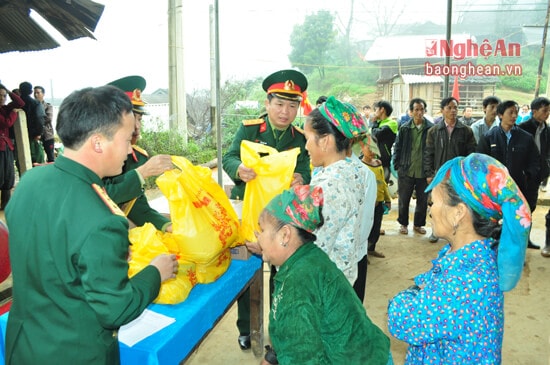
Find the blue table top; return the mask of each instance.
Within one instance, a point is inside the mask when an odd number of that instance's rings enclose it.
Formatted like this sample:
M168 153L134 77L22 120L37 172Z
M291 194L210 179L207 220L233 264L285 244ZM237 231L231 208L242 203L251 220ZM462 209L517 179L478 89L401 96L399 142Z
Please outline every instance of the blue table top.
M166 305L152 304L148 308L153 311L176 319L176 322L168 326L130 347L120 342L121 363L125 365L144 364L179 364L181 360L187 358L195 347L213 327L217 321L226 311L256 272L262 265L262 260L254 256L247 260L232 260L228 270L215 282L208 284L199 284L194 287L185 301L176 305ZM4 363L4 342L8 313L0 316L0 324L2 345L0 351L0 363Z

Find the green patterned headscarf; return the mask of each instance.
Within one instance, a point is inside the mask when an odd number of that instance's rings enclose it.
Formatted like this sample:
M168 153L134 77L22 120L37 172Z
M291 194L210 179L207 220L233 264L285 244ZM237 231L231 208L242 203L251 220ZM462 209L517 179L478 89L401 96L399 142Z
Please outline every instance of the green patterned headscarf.
M322 188L318 186L314 187L309 185L298 185L284 191L269 202L265 209L269 213L278 219L293 226L304 230L311 233L322 224L321 208L323 204L323 195Z
M367 132L367 127L361 115L359 114L354 106L348 103L344 103L338 100L334 96L330 96L325 103L324 103L318 108L322 115L329 121L346 137L350 139L362 133Z

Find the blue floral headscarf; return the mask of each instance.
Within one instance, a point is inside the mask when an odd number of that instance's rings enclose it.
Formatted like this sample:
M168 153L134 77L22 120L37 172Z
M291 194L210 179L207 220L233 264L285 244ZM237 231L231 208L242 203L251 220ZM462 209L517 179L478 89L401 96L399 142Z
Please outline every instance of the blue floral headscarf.
M502 227L500 240L498 248L497 261L499 276L499 286L502 291L508 291L514 288L521 277L525 258L525 253L531 226L531 213L524 197L504 165L492 157L484 154L474 153L464 157L457 157L446 162L438 171L430 185L426 188L426 192L430 191L446 178L466 205L484 218L496 221L502 220Z

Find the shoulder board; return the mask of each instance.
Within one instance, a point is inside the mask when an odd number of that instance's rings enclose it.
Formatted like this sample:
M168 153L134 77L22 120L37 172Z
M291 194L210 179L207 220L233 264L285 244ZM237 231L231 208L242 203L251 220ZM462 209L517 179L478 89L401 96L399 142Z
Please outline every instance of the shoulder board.
M92 186L94 190L107 206L111 211L114 214L125 217L125 216L124 212L120 209L116 203L113 202L104 189L97 184L93 183Z
M257 125L261 124L265 122L264 119L252 119L250 120L243 120L242 123L244 126L248 126Z
M130 201L121 205L121 210L123 210L124 215L127 216L128 216L134 205L137 200L137 198L135 198Z
M134 150L147 157L149 157L148 153L147 152L147 151L140 147L136 145L132 145L132 147Z
M304 130L301 128L297 126L293 126L296 131L302 134L304 134Z

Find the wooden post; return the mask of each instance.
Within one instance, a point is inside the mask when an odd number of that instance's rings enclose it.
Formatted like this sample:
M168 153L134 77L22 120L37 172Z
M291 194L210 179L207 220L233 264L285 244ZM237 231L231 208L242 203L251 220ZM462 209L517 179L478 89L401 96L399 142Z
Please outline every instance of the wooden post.
M263 321L264 323L263 314L263 285L264 287L263 278L263 264L256 272L253 278L253 282L250 286L250 319L251 343L252 351L256 357L262 357L264 349L263 340Z
M550 12L550 0L548 2L544 28L543 27L543 32L541 50L539 61L537 76L536 80L534 96L536 98L539 96L541 79L542 79L542 71L544 62L545 48L546 50L547 31L549 22ZM548 90L546 90L546 95L548 95ZM550 78L550 74L548 77Z
M28 170L32 168L32 163L30 149L30 145L28 135L26 115L23 110L17 110L18 116L17 120L14 124L14 128L16 145L16 149L19 168L19 176L21 176Z

